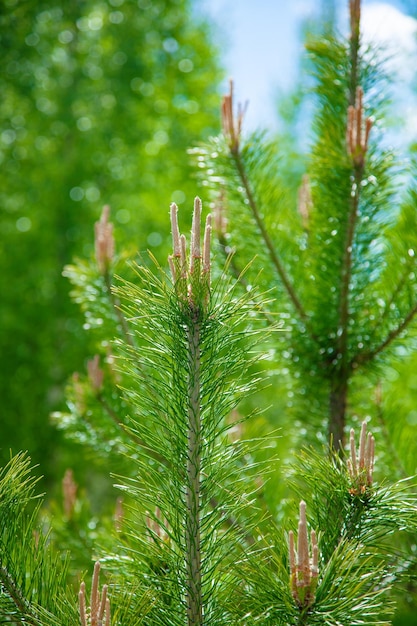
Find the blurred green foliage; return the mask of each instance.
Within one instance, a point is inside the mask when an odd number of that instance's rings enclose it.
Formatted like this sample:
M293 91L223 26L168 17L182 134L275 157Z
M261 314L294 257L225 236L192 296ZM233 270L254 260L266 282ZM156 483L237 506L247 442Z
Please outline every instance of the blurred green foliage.
M69 284L61 275L63 266L77 256L91 256L93 243L92 225L98 217L103 204L111 204L117 240L128 240L135 251L149 248L165 256L169 200L189 206L194 188L186 147L218 130L219 66L207 24L192 16L190 0L28 0L4 0L0 7L0 89L2 96L0 103L0 328L1 463L8 459L11 450L28 449L35 463L41 463L40 471L49 479L70 449L60 444L60 436L49 424L49 413L63 405L63 383L74 370L82 368L89 351L80 315L68 296Z

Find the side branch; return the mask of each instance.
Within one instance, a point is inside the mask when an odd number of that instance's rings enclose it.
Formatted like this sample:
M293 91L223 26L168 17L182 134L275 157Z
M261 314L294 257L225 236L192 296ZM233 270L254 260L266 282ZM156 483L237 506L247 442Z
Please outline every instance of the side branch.
M233 151L231 154L243 186L254 218L269 253L272 262L292 303L300 318L304 323L308 323L308 317L299 299L291 282L279 257L263 221L249 183L239 151Z
M404 270L398 282L389 299L386 303L384 308L380 314L375 324L375 329L378 329L387 317L391 308L391 306L396 300L403 290L403 289L407 284L407 280L412 266L415 262L415 258L409 257L408 261L405 266Z
M29 603L23 595L17 585L16 582L6 568L3 565L0 569L0 576L1 584L3 588L9 596L18 610L23 614L25 623L29 624L32 626L41 626L41 622L33 615L32 610Z
M353 361L352 366L355 367L365 364L371 361L379 354L385 350L408 326L417 314L417 304L415 304L408 314L397 327L393 329L381 343L374 349L361 354Z

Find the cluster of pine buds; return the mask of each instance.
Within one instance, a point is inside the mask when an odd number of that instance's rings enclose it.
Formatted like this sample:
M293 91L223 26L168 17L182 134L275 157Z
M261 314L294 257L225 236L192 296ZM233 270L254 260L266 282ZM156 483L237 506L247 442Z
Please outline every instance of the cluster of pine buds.
M108 587L104 584L100 594L99 589L100 562L96 561L94 568L90 601L90 605L87 609L86 600L86 590L84 581L81 584L79 594L79 609L81 626L111 626L110 602L107 593Z
M373 123L371 118L364 118L363 91L359 86L356 91L356 97L355 104L348 107L347 129L346 136L347 150L355 167L362 169L364 166L366 153L368 149L368 143L370 131Z
M355 434L354 428L350 432L350 456L347 461L347 465L351 481L351 485L349 491L352 495L359 496L363 495L372 487L375 450L375 440L371 433L367 433L366 422L362 422L358 454L356 449Z
M168 257L171 273L177 294L181 300L196 308L207 302L210 288L210 252L211 230L211 214L207 215L204 232L203 245L201 247L201 212L202 206L200 198L196 197L194 202L189 259L187 259L187 252L186 237L180 234L178 223L178 208L175 202L171 204L170 211L173 246L173 254Z
M315 530L311 530L310 537L310 548L308 535L306 515L306 502L300 501L300 516L298 526L297 551L295 547L294 533L290 530L289 535L289 546L290 580L291 592L295 602L301 608L309 608L314 602L318 578L318 544Z

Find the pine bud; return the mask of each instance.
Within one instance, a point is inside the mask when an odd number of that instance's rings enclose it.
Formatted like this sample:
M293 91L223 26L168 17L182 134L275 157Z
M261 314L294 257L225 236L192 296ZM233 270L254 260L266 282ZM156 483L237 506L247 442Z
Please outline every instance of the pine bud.
M207 215L203 240L203 245L201 245L201 216L202 204L200 198L196 197L194 203L194 209L192 221L191 236L189 258L189 265L187 261L186 238L179 233L177 218L177 208L175 204L171 204L171 224L173 244L173 254L168 257L169 264L176 292L179 298L192 307L194 311L207 303L210 290L210 269L211 215Z
M292 595L297 605L301 608L305 608L310 606L314 603L318 574L318 546L316 534L313 529L310 534L310 548L309 544L306 515L306 502L300 501L300 517L298 527L298 531L297 552L295 548L294 533L290 530L289 537L290 583ZM311 547L311 558L310 555L310 549Z
M84 581L81 584L79 594L79 609L81 626L111 626L110 602L107 594L108 590L108 586L104 584L100 595L99 590L100 561L96 561L94 568L90 601L90 606L87 610L86 603L86 590Z
M73 472L72 469L67 469L65 473L64 477L62 481L63 503L65 515L67 519L71 519L75 508L76 500L76 496L78 487L74 480Z
M372 126L372 119L367 117L364 121L363 90L359 86L356 91L356 97L355 106L348 106L347 126L346 139L348 153L352 160L355 167L360 168L364 168L365 157L368 147L369 134Z
M97 265L101 274L106 274L113 260L115 247L113 233L113 224L109 222L110 207L106 204L103 208L101 216L99 221L95 223L95 252Z
M232 153L237 153L239 149L240 138L242 129L243 119L247 109L248 104L247 101L243 107L239 102L237 116L235 119L233 108L233 82L231 79L229 83L230 86L229 93L223 97L221 112L222 124L223 132L227 140Z
M87 367L88 377L94 392L97 393L101 390L103 383L104 375L104 371L100 368L99 355L95 355L94 357L87 362Z
M302 183L298 191L298 211L301 217L304 229L308 229L310 217L311 210L313 205L312 201L312 197L309 177L306 173L302 178Z
M356 451L355 434L354 428L350 432L350 457L347 461L347 466L351 481L351 485L349 489L350 495L359 496L363 495L372 487L373 481L373 474L375 450L375 440L371 433L367 433L366 428L366 422L362 422L359 446L359 452Z

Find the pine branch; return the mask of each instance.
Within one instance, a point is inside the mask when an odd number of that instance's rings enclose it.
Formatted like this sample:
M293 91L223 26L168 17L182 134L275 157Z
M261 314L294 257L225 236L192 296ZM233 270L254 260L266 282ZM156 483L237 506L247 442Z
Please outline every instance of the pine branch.
M392 306L400 295L403 290L407 285L407 280L409 276L411 268L415 262L415 257L409 257L406 262L405 267L402 274L399 279L391 295L387 301L384 307L375 323L375 330L379 329L388 316Z
M38 499L34 494L35 479L30 475L30 460L24 454L18 454L0 472L0 597L0 619L5 617L7 621L26 622L34 626L59 626L63 623L71 623L75 613L73 604L66 594L64 582L66 575L66 561L59 553L55 553L49 537L38 524L40 504ZM29 514L28 506L35 503L33 510Z
M189 254L186 249L185 237L179 234L176 205L171 206L173 254L169 259L172 282L163 274L160 280L146 265L137 269L138 279L117 289L117 293L123 302L124 312L141 348L134 349L119 342L126 359L120 360L124 375L123 393L133 406L129 427L143 444L147 454L133 453L139 479L124 479L124 484L151 521L144 537L132 526L129 536L136 539L135 560L149 589L164 589L155 604L156 623L216 626L222 610L220 605L224 590L233 576L235 554L253 540L254 519L259 515L249 511L247 480L241 476L243 446L230 443L226 435L230 426L226 418L236 406L236 400L249 390L242 377L253 357L247 352L246 311L253 310L254 292L238 297L239 287L223 274L213 285L210 280L210 219L205 223L204 246L200 246L200 201L196 199ZM160 454L164 462L154 463L151 450ZM166 617L166 603L170 605L170 617Z
M231 273L239 284L241 284L245 291L247 292L250 286L248 281L245 278L245 272L247 268L241 269L237 265L234 252L230 250L225 237L221 230L217 230L217 238L225 258L227 268ZM254 304L254 308L260 312L262 316L271 327L276 325L276 320L268 309L262 306L258 303Z
M393 329L390 332L380 344L371 350L359 354L353 361L352 366L357 367L370 362L381 353L404 332L415 317L417 313L417 304L415 304L402 321Z
M33 626L42 626L42 624L36 616L31 605L24 596L19 586L16 582L11 574L7 571L6 567L2 566L0 568L0 584L2 588L2 592L4 592L9 596L20 615L24 616L23 620Z
M187 335L189 362L188 395L189 400L188 415L188 435L186 507L185 536L186 549L187 593L187 613L189 626L199 626L203 624L203 608L201 566L201 513L200 492L201 470L201 453L202 441L200 408L201 396L201 349L200 338L201 332L198 309L187 328Z
M271 261L277 272L288 296L301 320L304 324L308 325L308 317L282 262L276 250L272 240L262 218L254 195L248 177L240 149L240 142L243 119L245 111L245 107L238 106L238 112L235 118L233 106L233 82L230 80L230 93L223 98L222 107L222 122L224 134L228 142L230 155L241 183L244 189L248 203L255 221L270 257Z
M106 413L111 419L113 422L123 434L127 435L134 444L139 446L148 453L157 461L160 463L166 464L166 460L154 450L148 447L143 439L137 436L132 429L125 426L120 420L119 416L107 402L102 393L98 393L96 396L98 401Z
M278 255L274 245L262 219L248 179L239 149L230 152L246 194L252 214L254 218L273 264L287 293L288 296L300 318L304 324L308 325L308 317L300 301L293 285Z

